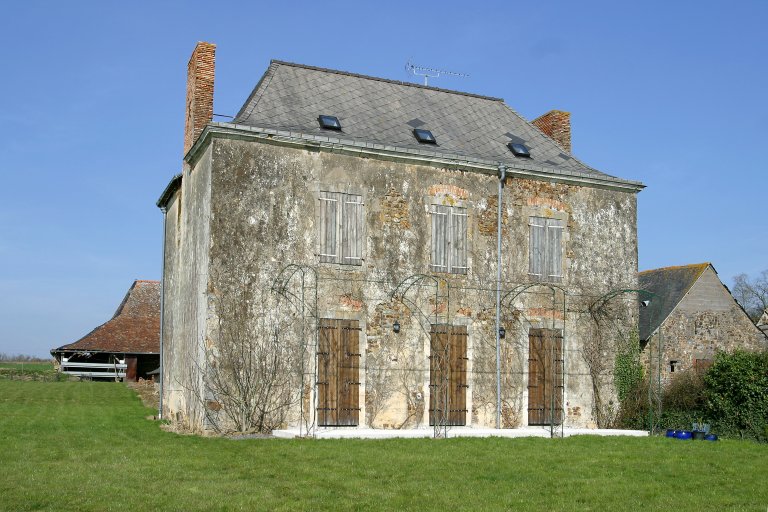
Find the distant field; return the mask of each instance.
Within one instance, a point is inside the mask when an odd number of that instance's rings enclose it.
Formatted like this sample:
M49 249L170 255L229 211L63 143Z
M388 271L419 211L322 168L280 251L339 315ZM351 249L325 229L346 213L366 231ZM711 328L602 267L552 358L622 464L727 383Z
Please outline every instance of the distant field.
M29 372L39 372L52 371L54 367L52 362L0 362L0 369L10 369Z
M560 439L339 440L293 440L259 439L240 441L177 435L162 431L157 423L144 418L155 411L143 407L133 391L118 383L74 382L33 382L2 380L0 384L0 510L117 510L442 510L585 510L608 511L765 510L768 506L768 445L731 441L713 443L671 440L664 438L599 438L586 436Z

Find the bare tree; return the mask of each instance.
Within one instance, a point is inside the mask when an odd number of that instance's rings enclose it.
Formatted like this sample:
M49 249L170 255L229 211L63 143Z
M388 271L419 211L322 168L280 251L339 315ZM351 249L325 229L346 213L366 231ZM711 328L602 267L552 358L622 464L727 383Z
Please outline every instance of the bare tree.
M305 355L303 343L295 328L296 324L276 302L276 298L267 291L251 293L244 289L233 296L221 297L218 309L218 335L216 340L208 340L203 344L204 360L204 392L202 397L209 425L217 431L259 432L267 433L286 424L290 412L301 400L302 359Z
M734 277L733 296L745 310L753 322L757 322L768 306L768 270L764 270L756 277L752 278L746 274L742 273Z

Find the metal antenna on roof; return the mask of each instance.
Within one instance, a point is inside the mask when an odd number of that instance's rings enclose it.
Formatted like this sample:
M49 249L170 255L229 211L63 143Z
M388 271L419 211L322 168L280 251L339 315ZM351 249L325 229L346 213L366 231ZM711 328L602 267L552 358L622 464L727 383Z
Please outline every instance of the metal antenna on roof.
M469 74L455 72L427 67L419 66L409 61L405 65L406 72L407 72L416 76L424 76L424 85L428 87L428 78L436 78L444 75L457 77L468 78Z

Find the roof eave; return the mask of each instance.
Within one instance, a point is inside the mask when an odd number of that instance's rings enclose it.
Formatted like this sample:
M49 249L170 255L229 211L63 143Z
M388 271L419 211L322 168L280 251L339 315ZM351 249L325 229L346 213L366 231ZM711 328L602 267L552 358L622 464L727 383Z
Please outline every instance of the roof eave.
M281 130L230 123L210 122L205 128L183 159L192 166L212 138L242 138L250 140L260 140L270 143L297 146L360 155L385 157L419 163L463 168L486 174L496 174L501 163L507 168L508 175L541 179L633 192L638 192L646 186L640 182L625 180L608 176L600 177L523 162L506 161L502 162L472 158L462 155L446 153L338 138L321 136L295 131Z
M155 352L140 352L136 351L114 350L92 349L67 349L63 347L53 349L50 351L51 355L60 354L65 352L80 353L114 353L138 355L159 355L159 351Z
M177 191L181 184L182 178L182 174L180 173L172 177L155 204L162 209L167 207L167 203L175 192Z

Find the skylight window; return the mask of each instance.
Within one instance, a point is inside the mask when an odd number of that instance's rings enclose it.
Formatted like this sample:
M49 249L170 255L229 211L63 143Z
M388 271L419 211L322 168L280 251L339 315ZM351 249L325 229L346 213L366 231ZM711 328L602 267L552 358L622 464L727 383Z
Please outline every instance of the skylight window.
M328 115L320 115L318 118L321 128L333 130L341 131L341 126L339 121L337 117Z
M520 157L529 158L531 157L529 149L523 144L511 142L507 144L509 148L515 156Z
M431 144L436 144L436 139L430 130L423 129L414 129L413 132L416 138L420 143Z

